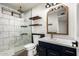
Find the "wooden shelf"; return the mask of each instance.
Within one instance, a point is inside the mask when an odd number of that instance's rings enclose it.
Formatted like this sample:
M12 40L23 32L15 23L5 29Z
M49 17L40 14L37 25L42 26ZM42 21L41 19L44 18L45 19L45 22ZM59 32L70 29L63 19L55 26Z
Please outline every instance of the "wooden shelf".
M21 33L23 34L19 34L22 35L27 35L27 33Z
M40 16L37 16L29 18L31 20L37 20L42 18Z
M22 25L21 27L28 27L26 25Z
M31 26L42 26L42 24L30 24L32 25L28 25Z

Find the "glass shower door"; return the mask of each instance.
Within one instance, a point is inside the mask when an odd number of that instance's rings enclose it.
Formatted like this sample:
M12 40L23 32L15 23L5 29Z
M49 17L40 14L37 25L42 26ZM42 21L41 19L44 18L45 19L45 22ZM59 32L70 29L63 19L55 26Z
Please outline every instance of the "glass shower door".
M24 46L30 43L32 43L32 30L30 26L29 25L31 24L31 20L28 19L31 17L31 13L29 11L29 16L28 14L24 14L24 17L22 18L16 18L15 16L15 37L14 50L16 55L18 55L18 51L22 51L24 48Z

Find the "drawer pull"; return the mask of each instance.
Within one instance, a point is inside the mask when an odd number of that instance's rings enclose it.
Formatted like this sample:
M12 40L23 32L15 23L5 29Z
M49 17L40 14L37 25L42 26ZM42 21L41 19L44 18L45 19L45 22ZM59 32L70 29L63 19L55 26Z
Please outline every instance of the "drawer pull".
M64 52L74 54L74 52L67 50Z

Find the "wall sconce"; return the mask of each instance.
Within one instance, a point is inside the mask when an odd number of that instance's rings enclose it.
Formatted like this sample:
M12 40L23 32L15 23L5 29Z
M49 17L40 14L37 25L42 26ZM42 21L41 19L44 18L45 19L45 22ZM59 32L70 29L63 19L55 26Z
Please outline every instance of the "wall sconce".
M46 3L45 7L48 8L52 6L54 6L59 4L61 3Z
M44 6L47 8L51 7L52 6L48 3Z

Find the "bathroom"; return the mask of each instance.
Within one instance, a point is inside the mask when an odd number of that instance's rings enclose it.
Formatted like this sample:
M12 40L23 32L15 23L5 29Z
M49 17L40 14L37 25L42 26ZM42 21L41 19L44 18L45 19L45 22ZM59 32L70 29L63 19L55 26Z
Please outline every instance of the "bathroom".
M79 4L77 3L0 3L0 56L78 56L79 54L79 42L78 44L79 40L79 32L78 34L79 30L79 26L78 28L79 24L78 22L79 16L78 18L79 12ZM58 33L56 32L58 28L57 23L55 23L55 19L54 13L58 13L56 12L64 12L65 16L62 16L65 18L61 18L66 20L64 24L63 25L65 24L64 28L61 30L66 32L65 33L61 32L63 33L58 32ZM54 15L52 16L54 19L53 20L49 21L51 19L48 17L51 12ZM63 50L63 52L60 51L62 48ZM53 29L53 27L51 28L52 24L54 27ZM66 52L64 53L62 53L65 51L66 49ZM57 16L56 19L58 19ZM48 53L51 52L53 53ZM61 15L60 17L62 17ZM62 6L64 7L61 7Z

